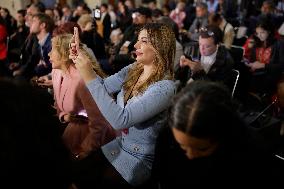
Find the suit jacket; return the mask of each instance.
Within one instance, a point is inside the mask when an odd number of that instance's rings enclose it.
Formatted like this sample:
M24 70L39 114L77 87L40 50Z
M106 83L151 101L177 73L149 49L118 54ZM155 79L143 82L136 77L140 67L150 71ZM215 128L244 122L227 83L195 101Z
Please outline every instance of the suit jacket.
M30 34L26 40L21 50L21 55L20 66L21 72L22 70L21 76L28 80L34 76L35 74L35 68L36 66L39 62L41 55L39 47L38 40L35 34Z
M122 134L114 140L102 147L102 150L107 159L126 181L132 185L137 185L141 184L150 178L153 159L154 159L155 144L158 133L166 117L166 110L169 105L169 103L175 92L175 83L171 80L162 80L154 83L148 87L144 93L133 97L127 101L126 106L124 102L124 93L122 86L129 69L133 65L129 65L116 74L109 77L103 80L98 77L94 80L90 81L87 85L101 112L113 127L117 130L127 129L128 132L122 132ZM117 96L117 102L114 101L109 94L116 93L114 92L119 92Z
M109 41L109 39L111 31L111 19L109 14L107 12L106 14L103 20L102 19L103 29L103 37L106 43L107 42Z
M233 75L232 71L234 64L234 62L230 54L226 48L222 46L219 46L215 61L207 73L203 70L192 75L192 79L195 80L208 80L216 82L220 82L226 85L230 89L232 89L233 83ZM184 68L180 68L178 69L176 78L181 81L181 86L182 88L185 84L190 78L190 74L187 73L187 71L183 71Z
M41 76L46 75L50 73L52 69L52 66L49 60L49 58L48 54L51 50L52 49L51 40L51 34L48 34L48 36L43 46L41 47L39 45L39 48L41 48L40 58L40 59L44 61L45 65L41 64L38 64L35 68L35 72L36 76Z
M96 104L82 79L77 70L74 66L70 66L70 68L66 74L62 73L62 71L54 69L52 72L52 79L54 91L55 103L58 113L60 120L62 120L63 116L68 113L77 115L82 112L87 113L88 119L89 120L85 121L69 122L64 132L63 137L65 143L70 150L73 154L77 154L81 152L85 152L88 153L94 150L113 139L115 135L113 130L108 123L99 110Z
M214 81L222 82L223 83L229 87L231 86L232 73L233 65L234 67L234 62L229 52L225 48L224 46L219 46L215 61L209 70L207 74L206 74L204 70L194 74L192 77L194 80L201 80L199 79Z

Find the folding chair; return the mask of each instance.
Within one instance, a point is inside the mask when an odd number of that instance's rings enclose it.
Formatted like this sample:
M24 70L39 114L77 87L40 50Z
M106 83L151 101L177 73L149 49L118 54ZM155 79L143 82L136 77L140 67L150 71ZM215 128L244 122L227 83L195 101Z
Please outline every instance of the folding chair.
M235 78L233 82L233 86L231 95L232 95L233 98L234 96L235 90L239 79L240 73L238 70L234 69L232 69L232 75L233 73L235 77L233 78Z

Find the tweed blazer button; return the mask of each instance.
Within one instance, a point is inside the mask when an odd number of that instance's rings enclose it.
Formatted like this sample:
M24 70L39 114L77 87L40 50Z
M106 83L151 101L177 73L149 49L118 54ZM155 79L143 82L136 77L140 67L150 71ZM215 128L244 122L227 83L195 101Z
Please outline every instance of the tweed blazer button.
M115 151L111 151L111 155L113 156L117 153Z
M136 147L134 147L134 151L139 151L139 149L136 145Z

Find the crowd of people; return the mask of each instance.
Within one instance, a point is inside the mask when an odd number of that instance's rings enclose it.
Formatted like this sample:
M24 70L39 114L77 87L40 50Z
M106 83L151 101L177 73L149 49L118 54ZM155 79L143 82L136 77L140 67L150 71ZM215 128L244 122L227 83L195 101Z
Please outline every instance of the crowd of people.
M247 1L207 0L168 1L159 9L155 0L142 1L142 6L136 6L132 0L119 0L117 6L104 3L95 7L89 7L84 1L75 6L57 4L53 7L46 8L44 2L37 1L18 11L15 19L4 6L0 9L0 105L5 110L1 127L2 150L0 156L7 177L27 180L21 183L10 183L12 187L19 184L35 188L70 188L74 189L103 188L148 188L159 189L189 186L202 186L209 183L217 186L226 185L224 180L240 184L276 184L282 180L276 171L283 169L284 135L283 117L284 25L284 1L256 0ZM25 174L26 169L31 169L31 174Z

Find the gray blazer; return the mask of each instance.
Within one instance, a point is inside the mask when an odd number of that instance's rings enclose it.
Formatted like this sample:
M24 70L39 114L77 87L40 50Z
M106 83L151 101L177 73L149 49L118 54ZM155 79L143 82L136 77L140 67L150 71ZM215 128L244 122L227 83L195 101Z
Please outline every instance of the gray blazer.
M175 93L175 83L171 80L162 80L150 85L146 91L142 95L135 96L128 100L126 105L124 105L124 93L122 86L128 72L128 69L133 65L129 65L121 70L121 71L103 80L99 77L86 84L96 102L98 107L109 123L117 130L127 129L127 132L121 132L122 134L114 140L102 147L102 151L108 160L128 183L135 186L140 184L150 178L156 140L158 133L166 118L166 110L170 104L171 99ZM109 94L119 92L117 96L117 101L113 100Z

